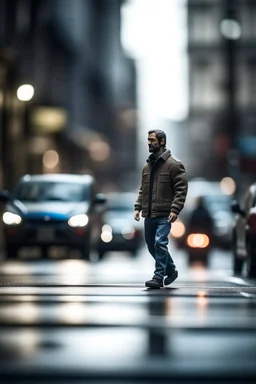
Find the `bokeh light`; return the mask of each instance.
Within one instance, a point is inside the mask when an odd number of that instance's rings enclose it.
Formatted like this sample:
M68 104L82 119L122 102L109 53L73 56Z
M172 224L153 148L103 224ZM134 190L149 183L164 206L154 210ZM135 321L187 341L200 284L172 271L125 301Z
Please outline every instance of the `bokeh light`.
M43 158L43 163L44 167L50 169L55 168L59 161L59 156L57 152L54 150L48 150L44 153Z
M102 162L106 160L107 160L110 155L110 149L109 144L103 141L93 141L89 146L89 151L91 159L97 162Z
M17 96L20 101L28 101L32 99L34 95L34 87L32 85L28 84L24 84L19 87L17 91Z
M235 181L231 178L229 177L224 177L220 182L220 186L223 193L227 195L233 195L236 189L236 185Z

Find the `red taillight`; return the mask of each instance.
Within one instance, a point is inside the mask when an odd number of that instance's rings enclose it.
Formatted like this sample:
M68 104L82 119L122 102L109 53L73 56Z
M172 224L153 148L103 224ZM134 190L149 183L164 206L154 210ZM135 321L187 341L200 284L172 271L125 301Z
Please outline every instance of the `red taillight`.
M251 232L256 234L256 213L251 213L248 217L247 222L248 226L249 226Z
M187 239L187 245L192 248L205 248L209 245L210 241L209 237L205 234L197 233L192 233L194 234L190 234Z
M84 235L85 234L85 230L80 228L78 230L77 228L75 232L76 234L76 235L80 237Z
M18 230L16 229L8 229L7 231L8 235L12 236L17 234L18 232Z

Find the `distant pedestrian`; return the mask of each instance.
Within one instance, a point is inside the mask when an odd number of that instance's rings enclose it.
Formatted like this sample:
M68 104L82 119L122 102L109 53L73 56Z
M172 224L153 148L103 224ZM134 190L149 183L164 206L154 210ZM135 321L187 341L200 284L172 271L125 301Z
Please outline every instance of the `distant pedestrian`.
M214 221L212 216L210 212L205 203L205 200L203 196L199 196L196 201L196 203L195 207L192 211L188 220L188 222L187 229L188 233L202 233L207 234L211 238L213 237L214 229Z
M172 224L177 218L184 206L186 198L188 185L187 180L187 176L185 168L181 161L174 157L169 149L166 149L166 134L161 130L150 130L148 133L148 146L150 154L147 160L147 164L143 167L141 185L135 205L135 211L134 216L135 220L139 221L141 216L145 218L144 222L145 240L149 251L155 260L155 269L154 274L151 280L145 282L145 286L151 288L160 288L173 282L179 276L174 262L168 250L168 237Z

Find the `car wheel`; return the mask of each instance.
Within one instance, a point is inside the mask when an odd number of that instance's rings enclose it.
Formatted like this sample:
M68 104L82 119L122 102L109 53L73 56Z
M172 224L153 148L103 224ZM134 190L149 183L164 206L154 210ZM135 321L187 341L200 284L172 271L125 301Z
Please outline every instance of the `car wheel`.
M98 259L99 261L103 259L104 257L104 253L105 255L104 251L98 251Z
M234 257L233 262L233 266L234 274L239 275L240 275L242 274L243 262L244 264L243 260L241 260L236 257Z
M7 259L13 259L18 257L18 253L19 249L17 246L9 245L8 244L5 248L5 254Z
M138 254L138 249L135 249L131 251L131 254L133 258L136 258Z
M47 258L48 256L48 247L44 246L41 246L41 257L43 258Z
M187 257L187 261L189 266L193 264L197 259L194 254L192 254L189 252L188 251Z
M86 243L81 249L80 247L80 251L83 259L85 260L89 260L90 258L90 245Z
M209 254L210 253L206 252L201 259L201 263L206 267L210 266L209 265Z
M256 277L256 243L250 242L249 241L248 248L248 257L247 268L248 276L251 277Z
M233 241L233 245L232 249L233 257L233 270L235 275L240 275L242 274L242 270L244 261L240 259L237 257L236 246L236 239L234 236Z

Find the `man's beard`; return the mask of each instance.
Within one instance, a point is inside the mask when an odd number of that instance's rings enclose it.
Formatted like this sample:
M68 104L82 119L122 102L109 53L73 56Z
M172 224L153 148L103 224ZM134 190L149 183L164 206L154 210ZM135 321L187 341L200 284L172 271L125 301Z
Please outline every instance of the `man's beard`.
M156 153L160 150L161 146L158 144L154 145L150 145L148 146L149 148L149 152L152 153Z

